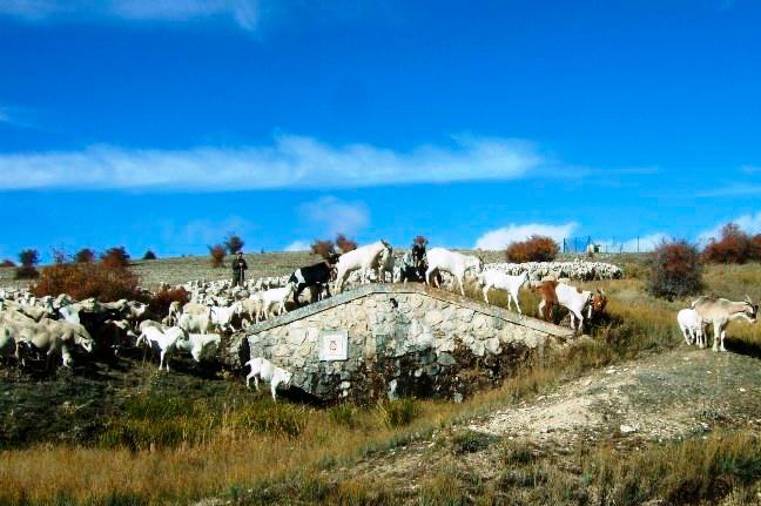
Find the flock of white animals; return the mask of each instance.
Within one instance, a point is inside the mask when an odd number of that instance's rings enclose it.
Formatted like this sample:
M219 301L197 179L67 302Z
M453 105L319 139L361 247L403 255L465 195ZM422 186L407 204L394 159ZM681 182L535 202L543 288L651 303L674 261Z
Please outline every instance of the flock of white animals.
M284 313L287 309L286 301L296 298L296 286L305 279L298 271L292 275L249 280L242 286L232 287L229 281L191 281L181 285L191 296L185 305L173 301L167 314L159 321L148 319L146 303L124 300L104 304L93 299L75 301L66 295L36 298L27 290L0 290L0 356L12 351L20 366L26 363L24 354L33 352L45 354L48 365L52 356L60 355L64 367L72 366L75 346L90 354L97 343L83 323L83 317L98 315L98 333L106 328L120 336L109 344L117 354L121 347L148 347L159 354L159 370L170 370L169 357L178 352L188 353L197 363L213 355L220 345L221 333L245 330L250 325ZM489 289L503 290L508 296L508 309L514 304L518 312L522 313L518 300L520 287L540 282L548 277L579 279L612 279L622 277L622 270L611 264L581 261L514 264L484 264L481 258L441 248L432 248L427 253L426 284L439 285L440 273L448 273L454 288L464 295L465 277L470 275L482 289L487 304ZM334 291L339 293L348 286L376 281L399 280L399 271L391 247L382 240L340 255L335 266ZM700 298L690 308L680 312L678 321L688 343L705 346L704 325L711 323L723 349L724 329L728 321L740 317L755 321L757 307L749 302L736 303L722 299ZM563 283L551 282L552 297L543 299L539 309L541 314L549 302L564 306L572 313L571 327L581 331L585 308L592 315L594 295ZM246 365L252 369L245 382L253 378L257 389L259 379L270 382L274 399L276 386L290 384L291 373L275 366L262 357L254 357ZM309 286L313 300L320 297L327 286Z

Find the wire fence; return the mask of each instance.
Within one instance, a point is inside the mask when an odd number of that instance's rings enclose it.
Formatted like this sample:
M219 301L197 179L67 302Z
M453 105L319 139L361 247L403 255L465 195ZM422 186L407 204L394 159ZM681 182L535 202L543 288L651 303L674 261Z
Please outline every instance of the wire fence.
M645 252L651 249L645 241L640 242L640 237L630 238L624 240L613 238L604 240L596 239L591 236L580 236L578 237L570 237L562 239L562 251L565 253L622 253L626 252L635 253Z

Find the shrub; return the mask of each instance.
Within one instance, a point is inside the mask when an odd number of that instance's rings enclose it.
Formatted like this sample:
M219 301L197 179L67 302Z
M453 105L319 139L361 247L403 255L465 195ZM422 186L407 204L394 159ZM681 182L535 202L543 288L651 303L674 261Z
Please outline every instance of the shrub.
M758 235L753 236L751 240L751 259L755 261L761 261L761 234L756 234Z
M124 267L111 267L105 262L99 263L88 263L56 264L43 268L38 281L32 288L33 294L38 297L49 295L56 296L65 293L78 300L94 297L103 302L114 301L124 298L138 299L138 280L137 276Z
M176 301L183 305L190 300L190 294L186 291L184 287L174 288L165 287L156 293L149 301L148 313L162 317L168 314L169 307L172 302Z
M340 249L342 253L345 253L356 249L358 245L357 242L347 238L344 234L338 234L335 241L335 245Z
M528 240L517 242L512 242L507 248L505 252L506 259L510 262L520 263L533 261L540 262L553 261L559 253L560 249L558 245L552 238L546 236L533 235Z
M40 275L35 266L39 261L39 254L37 250L31 249L21 250L19 254L19 259L21 266L16 269L15 275L16 279L27 279L36 278Z
M96 255L95 251L89 248L83 248L74 255L74 261L77 263L92 263L95 259Z
M428 242L427 238L421 235L417 235L419 236L416 236L413 242L418 245L422 246L426 246Z
M700 263L700 256L696 247L683 240L671 242L662 242L653 253L648 289L653 295L671 300L675 297L681 297L697 293L702 289L702 267Z
M6 259L1 262L0 263L0 267L15 267L16 265L14 262L9 259Z
M143 256L143 260L155 260L157 259L157 255L151 250L147 250Z
M101 255L101 262L108 268L123 268L129 266L129 256L124 247L114 247L109 249Z
M752 258L753 248L753 244L749 235L744 232L734 223L729 223L722 228L721 233L721 237L719 240L711 239L710 243L706 246L703 252L704 259L709 262L720 263L737 263L741 264L746 262Z
M225 240L224 245L229 254L233 255L242 249L245 243L237 234L232 234Z
M224 246L220 244L217 244L213 246L209 246L209 250L211 258L212 267L217 268L224 266L224 259L226 251Z
M311 246L311 252L320 256L326 259L335 253L335 248L333 242L329 240L315 240Z

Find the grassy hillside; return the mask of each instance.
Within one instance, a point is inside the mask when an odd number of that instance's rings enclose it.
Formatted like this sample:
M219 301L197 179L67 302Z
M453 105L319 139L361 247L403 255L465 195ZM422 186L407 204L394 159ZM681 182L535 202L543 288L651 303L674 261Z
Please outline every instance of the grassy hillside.
M594 330L594 337L529 364L497 389L482 392L460 403L408 399L368 406L311 407L285 399L275 405L266 394L247 391L240 380L181 361L171 374L157 372L155 363L137 354L110 365L83 366L75 371L35 376L4 369L0 392L0 504L82 503L149 504L192 501L213 496L241 503L465 504L499 502L515 496L530 504L580 504L606 502L633 504L656 498L675 503L724 500L744 505L761 479L756 426L740 416L745 396L761 394L761 383L754 371L761 344L760 327L734 322L729 328L729 349L750 354L750 358L688 349L701 363L696 370L683 361L688 351L675 324L675 312L688 302L656 300L644 293L641 260L628 258L626 266L634 278L590 284L607 288L611 318ZM620 433L580 434L573 440L520 439L471 433L469 427L501 411L532 408L577 378L581 385L607 378L607 368L631 368L661 360L636 401L651 405L653 393L678 388L674 382L685 375L668 373L672 364L698 372L690 383L701 386L701 374L738 394L714 397L706 387L690 390L674 402L697 406L717 432L680 435L679 439L622 439ZM707 291L735 298L761 298L761 265L713 266L706 270ZM204 277L206 259L183 258L135 264L147 279L173 282ZM279 274L311 260L306 254L254 255L248 265L261 274ZM536 301L529 291L522 292L523 310L533 313Z

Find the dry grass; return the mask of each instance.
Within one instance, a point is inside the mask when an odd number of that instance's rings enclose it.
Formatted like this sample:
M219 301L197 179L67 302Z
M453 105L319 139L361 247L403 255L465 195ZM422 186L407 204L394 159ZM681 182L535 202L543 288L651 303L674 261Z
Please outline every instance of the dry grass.
M112 432L100 439L100 446L39 445L0 453L0 504L85 503L131 504L181 502L217 495L252 503L320 502L354 504L385 504L398 502L400 492L384 480L369 481L358 479L326 481L319 471L347 466L360 459L429 437L432 432L530 398L588 370L638 356L641 352L665 350L681 344L674 311L689 304L686 300L668 302L645 296L642 278L588 284L607 289L611 318L594 328L594 338L537 359L504 381L502 387L480 393L462 403L403 400L396 404L367 407L341 406L325 410L279 402L277 409L264 395L220 407L215 404L182 405L164 418L136 409L130 418L112 420ZM761 454L758 441L743 435L728 435L668 446L657 446L634 456L605 447L578 450L582 476L569 476L546 462L535 462L524 450L512 448L509 458L523 470L488 485L448 461L434 462L416 497L418 504L461 504L504 499L517 486L533 503L577 503L590 494L601 494L624 505L630 498L663 497L679 502L686 498L708 498L727 493L732 486L739 498L744 497L743 487L758 478L759 462L750 456ZM761 295L761 269L753 265L707 267L705 280L710 290L740 299L746 292L756 299ZM269 263L268 274L282 272L313 260L308 254L254 256ZM761 343L759 328L732 324L729 334L739 342ZM530 292L522 294L523 311L533 314L537 300ZM168 261L136 265L146 271ZM195 264L177 262L184 275ZM471 442L466 435L460 446L468 449ZM196 261L209 272L208 259ZM258 273L257 261L248 261ZM494 293L495 303L505 303Z

